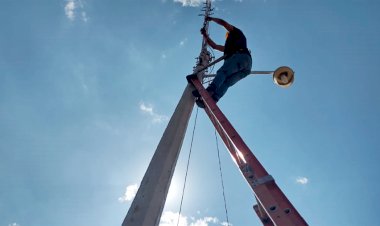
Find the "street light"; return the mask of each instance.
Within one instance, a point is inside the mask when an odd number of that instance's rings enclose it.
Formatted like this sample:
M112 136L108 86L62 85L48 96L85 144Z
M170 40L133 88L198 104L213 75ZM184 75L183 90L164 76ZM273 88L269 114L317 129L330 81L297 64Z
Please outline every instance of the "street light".
M277 85L283 88L286 88L292 85L294 81L294 71L289 67L285 66L281 66L274 71L251 71L250 75L251 74L262 75L273 75L273 82ZM217 75L215 74L205 74L203 78L209 78L214 77Z
M292 85L294 81L294 72L291 68L286 66L283 66L276 69L273 74L273 79L274 83L281 87L286 88Z

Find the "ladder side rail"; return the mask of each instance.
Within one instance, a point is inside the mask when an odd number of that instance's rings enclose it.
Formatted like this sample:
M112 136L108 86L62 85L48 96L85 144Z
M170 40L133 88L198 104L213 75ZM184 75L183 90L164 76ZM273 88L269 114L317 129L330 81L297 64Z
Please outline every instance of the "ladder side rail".
M262 165L252 153L248 147L237 132L233 127L226 117L221 111L209 94L203 86L198 79L192 79L191 81L201 95L206 106L205 110L209 115L210 119L215 118L226 133L226 134L234 145L236 147L237 151L241 153L241 156L246 163L249 163L255 166L254 173L256 178L264 177L269 175L265 169Z
M231 140L223 130L223 129L220 125L215 117L211 114L207 108L206 107L206 112L215 128L218 133L223 141L225 145L236 165L240 168L242 159L239 156L236 149L233 144Z
M259 203L276 226L307 226L306 222L287 198L272 178L253 154L237 132L210 96L198 79L191 79L192 82L201 95L206 106L205 111L213 123L219 134L226 134L223 139L233 157L238 155L234 155L235 150L230 147L234 146L242 153L247 164L238 164L239 168L255 194ZM228 140L230 140L234 145L228 145ZM234 160L238 162L238 158Z
M271 219L277 226L308 226L307 222L304 219L298 211L279 187L274 180L263 184L258 185L253 189L258 199L258 204L265 209L267 214Z

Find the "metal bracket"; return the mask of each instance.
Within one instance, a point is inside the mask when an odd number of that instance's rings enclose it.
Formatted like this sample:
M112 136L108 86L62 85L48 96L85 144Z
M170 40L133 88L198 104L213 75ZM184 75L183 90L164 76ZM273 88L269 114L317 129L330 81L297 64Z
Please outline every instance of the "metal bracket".
M270 175L265 176L260 178L255 178L253 169L252 168L249 164L244 164L240 166L241 171L243 174L247 179L253 188L257 187L259 185L264 184L268 182L274 181L274 178Z
M251 180L251 184L252 188L254 188L260 185L270 182L274 181L274 178L270 175L268 175L257 179Z
M267 74L271 75L275 72L273 71L251 71L250 75L251 74L262 75L269 75ZM217 75L215 74L207 74L203 77L208 78L214 77Z

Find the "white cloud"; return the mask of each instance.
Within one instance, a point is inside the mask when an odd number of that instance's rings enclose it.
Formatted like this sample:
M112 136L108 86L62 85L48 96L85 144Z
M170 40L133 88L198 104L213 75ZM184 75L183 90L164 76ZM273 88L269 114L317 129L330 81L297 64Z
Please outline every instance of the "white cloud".
M84 5L82 1L83 0L67 0L66 4L64 8L65 12L66 15L69 20L73 21L76 19L76 15L79 13L81 15L81 19L85 22L89 21L86 13L84 9Z
M221 225L224 226L232 226L232 224L227 222L222 222Z
M12 223L12 224L7 225L9 226L20 226L20 225L16 223Z
M153 113L153 108L151 107L146 106L144 103L140 103L140 110L143 110L141 111L146 112L152 115Z
M168 120L169 118L169 117L165 115L161 115L156 113L151 105L145 105L145 103L141 102L139 107L141 111L151 116L152 118L153 123L161 123Z
M179 213L175 213L170 211L167 211L162 214L159 226L176 226L178 221L178 216L179 218L179 226L188 226L187 217L186 217L182 215L179 216Z
M192 217L189 219L188 217L181 215L178 214L180 213L176 213L169 211L165 211L162 215L159 226L177 226L178 218L179 216L179 226L202 226L217 225L228 226L232 226L232 224L228 224L225 222L220 222L218 218L214 217L205 217L197 219L196 219Z
M232 224L229 224L225 222L220 222L218 218L214 217L205 217L197 219L193 217L189 218L181 214L181 215L177 212L166 211L164 212L163 212L161 217L159 226L177 226L177 223L179 223L178 226L208 226L215 225L228 226L232 226ZM118 199L121 203L132 201L136 194L138 189L138 184L135 184L127 186L126 191L124 195ZM11 224L8 226L19 226L18 224L14 223L15 224Z
M205 2L205 0L174 0L174 2L177 2L182 3L182 6L186 6L195 7L199 6L202 2Z
M87 23L88 19L86 12L83 11L82 14L82 19L85 23L86 21Z
M218 224L219 222L219 220L215 217L203 217L205 218L198 219L193 223L190 224L190 226L207 226L210 224L208 223Z
M76 5L74 1L75 0L69 0L65 6L65 13L68 18L68 19L73 20L75 19L75 16L74 11L76 7Z
M308 178L304 177L299 177L296 179L296 183L304 185L308 184L309 180Z
M184 46L186 43L188 39L186 38L180 41L180 46Z
M118 199L121 202L125 202L132 201L136 194L138 190L138 185L136 184L131 185L127 186L126 191L124 195Z

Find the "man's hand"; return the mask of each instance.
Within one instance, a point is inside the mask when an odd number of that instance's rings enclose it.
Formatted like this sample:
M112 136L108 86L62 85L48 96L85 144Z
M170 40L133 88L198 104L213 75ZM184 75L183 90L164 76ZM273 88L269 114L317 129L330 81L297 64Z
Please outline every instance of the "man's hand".
M207 33L205 28L202 28L200 31L204 38L207 43L208 44L214 49L216 49L222 52L224 52L224 46L218 45L212 40L210 38Z
M202 28L200 31L203 36L207 37L208 36L206 31L205 28Z

